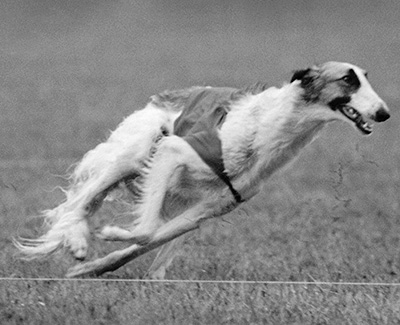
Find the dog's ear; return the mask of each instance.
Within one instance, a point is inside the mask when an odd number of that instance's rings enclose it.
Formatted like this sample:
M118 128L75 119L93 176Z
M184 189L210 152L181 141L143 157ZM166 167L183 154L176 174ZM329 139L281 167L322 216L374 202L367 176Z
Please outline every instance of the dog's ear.
M300 86L305 90L304 98L307 102L316 100L319 96L320 90L322 84L320 78L319 68L315 66L310 68L295 71L290 81L293 82L296 80L301 80Z
M292 77L291 82L295 81L296 80L300 80L301 82L301 86L304 88L309 88L318 77L319 76L318 69L314 67L313 68L309 68L295 71Z
M291 83L296 80L303 80L304 77L309 73L311 69L309 68L305 69L299 70L294 71L294 73L290 81L290 83Z

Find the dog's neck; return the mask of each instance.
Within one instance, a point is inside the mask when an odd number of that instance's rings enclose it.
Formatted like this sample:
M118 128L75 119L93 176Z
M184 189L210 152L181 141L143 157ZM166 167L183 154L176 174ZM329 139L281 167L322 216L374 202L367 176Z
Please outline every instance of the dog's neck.
M247 163L241 165L247 166L246 169L239 171L237 188L246 199L254 195L254 189L257 188L276 171L298 156L299 152L317 136L327 122L313 115L313 110L308 108L301 98L301 89L298 85L288 84L279 89L275 88L271 88L258 95L254 96L241 104L239 105L251 105L250 109L247 108L242 111L251 111L256 125L254 132L255 136L251 143L246 144L252 149ZM243 151L243 148L237 148L238 151Z

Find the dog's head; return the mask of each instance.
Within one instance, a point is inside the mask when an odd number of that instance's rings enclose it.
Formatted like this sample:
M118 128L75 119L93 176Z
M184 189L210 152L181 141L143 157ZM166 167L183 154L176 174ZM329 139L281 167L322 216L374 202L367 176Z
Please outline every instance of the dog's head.
M300 81L299 85L303 90L302 96L304 101L308 104L316 104L323 109L327 119L339 119L344 120L352 124L364 134L369 134L373 131L370 123L365 120L368 118L377 122L382 122L388 119L390 116L388 108L386 104L375 92L367 79L367 73L360 68L348 63L332 62L328 62L323 64L306 69L296 71L292 77L291 82Z

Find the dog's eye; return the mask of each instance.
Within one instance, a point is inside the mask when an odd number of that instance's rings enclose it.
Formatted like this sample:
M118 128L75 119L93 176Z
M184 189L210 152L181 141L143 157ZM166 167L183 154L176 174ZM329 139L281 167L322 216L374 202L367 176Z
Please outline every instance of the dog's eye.
M347 85L354 86L354 85L358 84L358 81L357 77L356 77L352 75L346 75L340 79L343 80Z
M348 75L347 75L343 77L342 76L342 80L345 82L349 84L352 84L353 83L353 79L352 76Z
M352 88L356 87L356 88L360 86L360 82L356 74L353 69L349 69L349 70L342 78L338 79L341 80L348 86L352 87Z

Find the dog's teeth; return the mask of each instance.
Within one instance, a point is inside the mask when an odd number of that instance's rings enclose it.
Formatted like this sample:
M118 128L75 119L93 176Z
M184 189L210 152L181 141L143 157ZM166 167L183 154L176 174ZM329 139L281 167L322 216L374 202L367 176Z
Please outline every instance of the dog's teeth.
M361 115L358 112L358 111L351 107L347 107L347 105L344 109L345 116L346 114L349 118L354 119Z
M351 115L355 117L359 116L358 112L354 109L352 107L349 111Z

